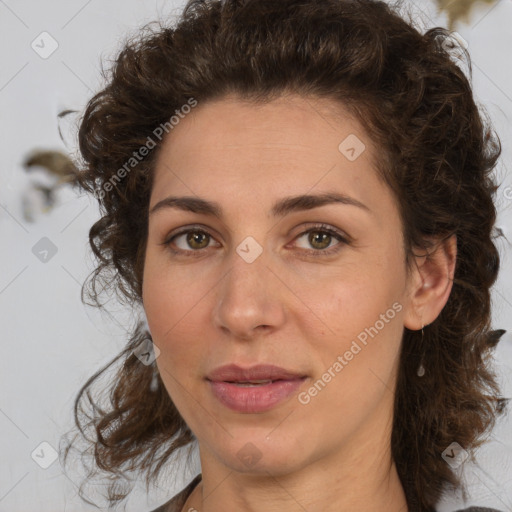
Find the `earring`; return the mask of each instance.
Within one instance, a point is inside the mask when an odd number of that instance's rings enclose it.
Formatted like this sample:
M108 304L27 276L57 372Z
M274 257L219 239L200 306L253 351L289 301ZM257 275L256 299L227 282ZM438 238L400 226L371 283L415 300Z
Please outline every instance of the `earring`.
M152 379L150 385L150 391L152 392L156 392L158 388L158 372L157 368L156 363L153 363L153 372Z
M417 374L419 377L423 377L425 373L425 369L423 365L423 355L421 361L419 368L418 366ZM423 346L424 334L424 326L422 326L422 339L421 346Z
M158 388L158 371L156 361L153 361L153 372L151 381L149 386L151 392L156 392ZM144 315L142 319L143 328L146 332L146 339L152 343L152 338L146 316Z

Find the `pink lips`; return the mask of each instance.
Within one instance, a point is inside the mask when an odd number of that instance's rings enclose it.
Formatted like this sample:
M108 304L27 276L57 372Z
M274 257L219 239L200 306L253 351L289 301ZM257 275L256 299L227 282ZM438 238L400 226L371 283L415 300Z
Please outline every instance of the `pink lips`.
M303 383L307 376L272 365L258 365L245 369L235 365L227 365L215 369L207 378L214 395L219 401L232 410L245 413L256 413L268 410L295 392ZM242 383L249 383L253 381L267 381L273 381L252 386L243 386Z

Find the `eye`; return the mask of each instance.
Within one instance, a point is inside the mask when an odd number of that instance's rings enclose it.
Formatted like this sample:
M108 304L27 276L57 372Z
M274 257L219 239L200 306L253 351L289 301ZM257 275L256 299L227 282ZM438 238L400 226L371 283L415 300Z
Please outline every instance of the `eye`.
M203 229L199 229L198 227L190 227L173 235L160 245L166 246L173 254L182 254L187 253L186 256L192 256L201 255L203 250L209 246L209 243L213 237L210 233ZM172 247L172 245L178 246L177 250Z
M307 243L316 249L305 251L312 256L332 255L340 251L342 246L349 243L347 238L346 238L339 232L333 228L324 224L314 226L301 234L294 240L298 240L307 235ZM327 248L332 242L333 238L339 241L340 243L328 249Z

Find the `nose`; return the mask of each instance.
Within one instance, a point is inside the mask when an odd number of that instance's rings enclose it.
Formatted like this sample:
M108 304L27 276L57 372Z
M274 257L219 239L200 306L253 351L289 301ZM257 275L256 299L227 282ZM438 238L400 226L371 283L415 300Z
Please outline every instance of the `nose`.
M286 315L285 300L285 286L268 266L269 261L264 251L258 258L250 263L234 251L229 263L230 263L228 270L216 288L215 305L213 311L213 320L215 325L231 337L242 340L249 340L266 331L271 332L279 328L284 324Z

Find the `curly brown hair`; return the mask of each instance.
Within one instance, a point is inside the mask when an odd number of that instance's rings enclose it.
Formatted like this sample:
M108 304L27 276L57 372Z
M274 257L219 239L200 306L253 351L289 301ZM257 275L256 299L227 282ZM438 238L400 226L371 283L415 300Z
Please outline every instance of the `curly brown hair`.
M101 70L108 84L89 101L79 127L80 187L97 198L102 216L89 230L89 243L99 263L81 288L98 308L100 294L110 287L133 306L142 306L142 283L148 220L148 208L155 164L162 144L150 136L170 129L169 118L192 99L201 103L233 93L258 105L288 93L339 101L361 122L380 150L379 173L395 195L399 207L409 271L417 249L429 251L432 237L443 239L457 235L457 260L451 295L440 315L421 332L404 329L395 402L391 449L411 512L432 511L445 490L463 485L440 455L455 440L470 453L483 442L482 437L505 410L495 375L486 363L504 331L490 329L490 289L497 278L500 261L493 231L497 213L492 199L498 187L491 175L501 153L501 142L472 96L470 58L446 29L437 26L423 33L398 12L402 5L369 0L191 0L173 26L147 24L125 42L110 71ZM84 384L75 400L75 422L87 442L97 468L116 476L109 488L109 504L124 500L130 490L119 486L128 471L146 472L147 489L179 448L190 446L195 438L174 405L160 379L156 391L151 390L153 367L141 364L133 351L148 335L140 322L131 333L125 349ZM100 408L89 389L117 361L122 363L110 380L106 408ZM126 170L126 162L151 139L155 147ZM431 370L420 379L415 371L421 362ZM469 66L469 80L462 68L463 61ZM88 415L82 403L85 399L93 414ZM92 429L95 439L87 438L86 429Z

